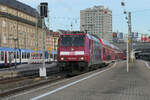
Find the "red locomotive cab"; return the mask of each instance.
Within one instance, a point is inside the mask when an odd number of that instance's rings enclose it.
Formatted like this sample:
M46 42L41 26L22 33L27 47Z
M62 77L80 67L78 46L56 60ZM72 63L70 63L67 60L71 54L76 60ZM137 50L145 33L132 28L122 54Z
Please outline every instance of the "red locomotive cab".
M86 60L85 53L85 49L86 49L84 45L86 41L85 40L86 36L85 38L85 34L77 34L79 35L73 34L75 35L71 34L64 34L66 35L61 35L59 47L59 53L58 51L59 56L58 60L61 61L79 61Z

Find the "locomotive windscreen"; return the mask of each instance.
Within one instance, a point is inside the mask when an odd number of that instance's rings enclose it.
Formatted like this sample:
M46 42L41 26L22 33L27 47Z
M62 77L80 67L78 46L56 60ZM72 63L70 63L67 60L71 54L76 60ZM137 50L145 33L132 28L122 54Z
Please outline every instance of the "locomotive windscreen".
M84 39L85 35L62 35L61 38L61 46L84 46Z

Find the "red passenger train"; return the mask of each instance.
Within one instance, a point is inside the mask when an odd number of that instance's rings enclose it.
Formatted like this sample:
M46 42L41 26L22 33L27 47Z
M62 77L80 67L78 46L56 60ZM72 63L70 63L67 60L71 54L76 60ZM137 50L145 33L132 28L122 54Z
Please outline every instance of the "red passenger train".
M105 40L104 40L100 38L99 40L102 46L102 61L105 63L112 61L123 59L123 55L124 55L122 51L117 47L111 44Z
M114 60L118 59L117 58L116 56L119 56L120 51L116 50L115 46L113 46L107 42L92 35L84 33L68 33L66 34L61 34L59 39L58 50L58 63L57 65L59 66L60 70L72 69L73 70L79 70L81 71L86 70L92 67L92 65L101 64L107 61Z

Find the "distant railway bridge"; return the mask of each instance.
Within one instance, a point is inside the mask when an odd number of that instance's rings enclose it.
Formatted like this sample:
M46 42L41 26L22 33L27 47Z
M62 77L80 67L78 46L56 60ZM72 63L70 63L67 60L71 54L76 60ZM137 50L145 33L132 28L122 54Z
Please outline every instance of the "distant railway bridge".
M136 53L137 51L136 56L137 58L141 59L150 60L150 43L146 42L135 42L137 43L133 43L133 48ZM127 47L127 43L123 42L118 42L120 43L113 43L114 45L118 47L125 52Z

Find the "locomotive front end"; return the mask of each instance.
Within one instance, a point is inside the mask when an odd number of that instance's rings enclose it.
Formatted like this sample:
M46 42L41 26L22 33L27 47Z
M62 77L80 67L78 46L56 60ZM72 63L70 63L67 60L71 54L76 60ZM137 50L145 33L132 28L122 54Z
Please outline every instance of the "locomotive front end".
M69 67L69 68L74 65L75 67L84 66L86 65L86 60L87 62L88 58L86 55L85 44L85 34L64 34L60 36L59 44L58 53L58 63L59 67L61 67L65 68Z

